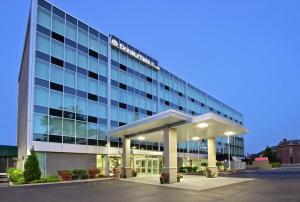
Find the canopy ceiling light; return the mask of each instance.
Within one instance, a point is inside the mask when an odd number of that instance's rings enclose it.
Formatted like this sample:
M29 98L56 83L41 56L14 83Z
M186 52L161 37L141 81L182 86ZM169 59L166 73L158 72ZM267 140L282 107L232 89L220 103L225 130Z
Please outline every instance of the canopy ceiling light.
M144 136L140 136L136 138L141 141L145 140L145 137Z
M226 131L224 134L224 135L229 136L234 135L234 132L230 131Z
M201 139L198 137L192 137L192 140L197 141Z
M201 128L205 128L208 127L208 124L204 122L202 123L197 124L197 127Z

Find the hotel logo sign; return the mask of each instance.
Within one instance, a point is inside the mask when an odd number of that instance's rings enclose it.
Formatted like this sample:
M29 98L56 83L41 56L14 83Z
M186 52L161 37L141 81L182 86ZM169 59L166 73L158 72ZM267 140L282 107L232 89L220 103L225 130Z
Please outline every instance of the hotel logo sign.
M160 69L155 63L155 62L145 56L144 56L138 52L134 50L127 47L127 45L120 42L116 39L115 38L111 38L111 45L119 49L133 57L146 64L152 67L156 70L160 70Z

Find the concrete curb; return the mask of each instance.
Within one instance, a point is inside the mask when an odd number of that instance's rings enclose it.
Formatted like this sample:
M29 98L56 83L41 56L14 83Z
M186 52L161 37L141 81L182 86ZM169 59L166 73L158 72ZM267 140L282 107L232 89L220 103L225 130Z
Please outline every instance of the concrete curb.
M88 179L82 180L74 180L68 181L54 182L44 183L28 184L19 184L21 185L12 184L12 182L9 182L9 186L15 187L30 186L48 185L67 184L76 183L89 182L102 181L109 180L113 180L115 179L111 177L107 177L107 178Z

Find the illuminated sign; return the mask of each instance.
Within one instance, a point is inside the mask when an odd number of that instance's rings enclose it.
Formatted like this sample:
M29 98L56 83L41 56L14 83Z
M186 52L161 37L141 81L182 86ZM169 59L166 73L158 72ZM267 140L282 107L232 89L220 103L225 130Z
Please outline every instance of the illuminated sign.
M134 50L128 47L127 45L120 42L116 39L115 38L111 38L111 40L110 44L115 47L121 50L131 56L148 65L152 67L157 70L161 70L160 69L156 63L155 65L155 62L146 56L145 56L137 51Z
M259 158L255 158L255 161L268 161L268 157L257 157Z

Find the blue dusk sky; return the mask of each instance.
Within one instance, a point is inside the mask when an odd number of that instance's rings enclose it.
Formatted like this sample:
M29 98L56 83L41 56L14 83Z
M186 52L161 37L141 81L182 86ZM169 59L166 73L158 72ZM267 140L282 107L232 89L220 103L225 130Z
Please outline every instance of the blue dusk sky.
M50 0L53 4L106 34L112 33L125 41L142 50L158 60L160 65L232 107L243 113L245 126L249 128L249 133L245 137L245 145L246 153L253 153L264 149L266 145L275 145L283 138L292 139L300 138L300 11L300 1L295 0L279 1L274 0L232 1L163 1L159 0L143 1L138 0L126 1L113 0L109 1L89 0L82 1L60 0ZM0 121L1 135L0 144L16 145L17 107L17 82L24 42L26 25L30 6L30 0L2 0L0 6L1 29L0 36L0 66L2 71L0 78L1 104L0 108L1 116Z

